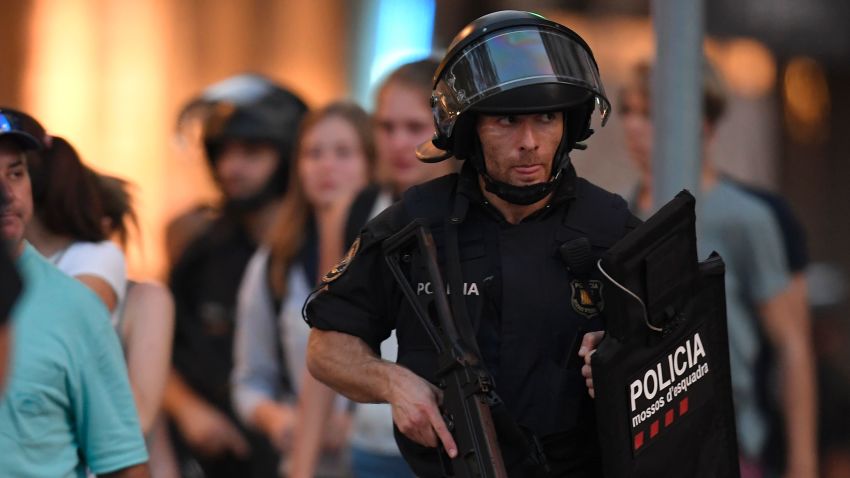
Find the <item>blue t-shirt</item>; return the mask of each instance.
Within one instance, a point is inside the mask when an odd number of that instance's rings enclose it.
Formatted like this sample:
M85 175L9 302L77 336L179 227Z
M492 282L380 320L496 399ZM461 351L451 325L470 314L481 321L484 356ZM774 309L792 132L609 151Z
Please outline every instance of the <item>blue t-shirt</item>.
M809 261L806 243L806 236L804 227L795 215L788 201L778 194L746 184L729 180L732 184L762 201L771 211L781 231L789 270L794 274L804 272Z
M108 473L147 461L147 455L119 341L101 301L82 284L60 272L27 244L17 264L25 285L25 291L11 314L14 330L12 363L7 389L0 402L0 476L31 477L84 477L86 467L96 474Z
M721 255L726 265L725 284L728 331L730 344L731 372L739 445L746 456L755 457L763 453L768 431L767 418L758 398L757 379L757 364L763 345L761 337L763 333L759 315L759 305L771 299L784 290L789 282L790 278L783 247L781 232L770 210L762 202L722 179L714 188L704 194L697 205L697 231L699 258L703 260L714 250Z

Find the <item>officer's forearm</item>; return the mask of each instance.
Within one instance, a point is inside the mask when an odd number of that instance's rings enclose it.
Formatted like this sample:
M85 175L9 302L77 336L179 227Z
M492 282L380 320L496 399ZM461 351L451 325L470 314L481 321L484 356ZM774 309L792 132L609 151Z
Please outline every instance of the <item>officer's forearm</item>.
M363 403L383 403L389 401L392 375L395 364L380 359L364 341L357 337L343 333L313 329L310 335L307 359L308 369L313 376L330 387L352 400Z

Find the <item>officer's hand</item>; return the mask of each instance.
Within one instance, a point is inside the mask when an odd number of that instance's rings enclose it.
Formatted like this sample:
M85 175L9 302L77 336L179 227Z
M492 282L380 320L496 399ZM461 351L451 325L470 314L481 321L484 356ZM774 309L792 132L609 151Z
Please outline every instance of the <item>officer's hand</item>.
M584 361L585 365L582 366L581 372L585 379L589 394L591 397L595 397L595 393L593 384L591 364L591 355L595 352L598 345L601 341L604 335L604 331L588 332L584 335L578 354Z
M457 455L457 447L443 419L438 407L438 403L441 398L441 393L439 389L406 368L398 366L391 378L389 399L392 409L394 423L403 434L418 444L429 447L437 447L440 442L449 456L453 458Z

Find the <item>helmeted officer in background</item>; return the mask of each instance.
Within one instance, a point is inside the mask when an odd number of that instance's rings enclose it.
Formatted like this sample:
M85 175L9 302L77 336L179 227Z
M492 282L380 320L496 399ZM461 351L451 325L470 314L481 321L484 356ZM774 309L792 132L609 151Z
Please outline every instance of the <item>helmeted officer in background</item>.
M265 438L241 427L236 419L230 399L230 376L233 366L233 342L237 291L247 263L267 233L285 193L297 128L307 108L301 98L259 75L242 75L212 88L191 106L201 110L202 138L205 155L223 200L213 217L179 254L170 272L169 285L174 295L176 308L173 365L166 388L163 404L174 426L175 445L184 476L196 476L199 467L207 478L236 476L253 477L274 475L278 460Z
M454 157L465 161L461 171L409 189L400 201L367 224L346 259L323 279L328 286L307 305L307 319L313 327L307 361L313 375L347 396L361 402L390 402L400 449L418 476L429 477L442 475L436 447L441 445L451 457L458 451L437 407L441 392L433 385L437 368L437 352L390 273L382 253L382 241L418 217L425 221L433 234L442 268L446 272L450 238L455 236L462 280L464 301L480 352L510 416L540 439L552 476L586 477L602 475L593 406L579 369L568 365L570 344L581 330L597 330L602 326L593 318L603 306L592 284L601 284L590 269L569 271L558 250L563 244L579 238L589 239L591 261L638 224L621 198L577 177L568 153L591 135L590 116L598 105L604 120L610 110L591 50L578 34L561 25L529 12L505 11L482 16L463 29L454 40L436 73L432 102L437 133L433 141L418 148L420 160L436 161ZM406 275L417 294L434 294L422 261L414 255L406 259ZM398 363L383 362L375 351L394 328L398 332ZM512 476L522 476L512 465L505 463Z

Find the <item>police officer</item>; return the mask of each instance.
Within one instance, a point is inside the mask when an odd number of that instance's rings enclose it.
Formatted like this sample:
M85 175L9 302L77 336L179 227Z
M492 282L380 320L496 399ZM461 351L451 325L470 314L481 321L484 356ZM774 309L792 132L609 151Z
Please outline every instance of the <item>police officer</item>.
M382 241L418 217L431 227L443 272L452 269L448 255L458 258L463 283L449 292L461 295L482 356L512 419L538 437L553 476L600 476L601 470L592 403L579 368L569 365L571 343L580 331L601 327L591 319L604 306L598 299L598 280L588 267L570 270L558 254L561 245L585 237L591 245L583 262L591 260L637 225L622 199L576 176L568 153L591 135L590 117L598 105L604 121L609 109L592 52L582 38L568 28L531 13L504 10L477 19L459 32L436 73L432 102L437 132L433 140L416 151L422 161L440 161L452 156L465 161L460 173L440 178L410 189L401 200L367 225L345 260L324 278L328 287L307 305L307 318L313 327L308 354L309 369L318 378L355 401L391 403L399 448L418 476L429 477L442 475L436 447L441 444L451 457L458 452L438 409L440 391L434 386L437 360L435 349L391 275L382 255ZM416 253L406 261L406 274L415 292L424 297L435 292ZM383 362L375 352L393 328L399 340L398 363ZM512 476L521 474L506 463Z
M162 402L176 429L175 442L182 468L186 474L198 464L206 476L270 476L274 474L277 460L264 438L239 427L230 400L229 376L233 367L232 352L237 292L244 270L276 214L289 181L288 176L297 127L308 107L294 94L262 78L244 77L239 81L261 87L253 95L232 95L223 99L207 95L201 99L204 110L202 138L207 160L225 201L214 220L185 247L171 271L169 281L176 307L173 366Z

